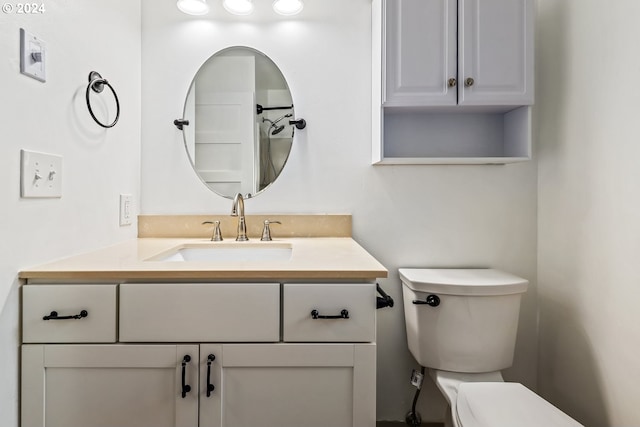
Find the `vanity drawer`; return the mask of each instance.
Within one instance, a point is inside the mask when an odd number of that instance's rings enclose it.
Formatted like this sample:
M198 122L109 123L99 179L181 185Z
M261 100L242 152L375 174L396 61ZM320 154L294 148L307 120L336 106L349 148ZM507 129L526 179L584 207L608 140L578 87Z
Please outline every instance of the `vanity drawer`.
M26 285L22 287L23 306L22 317L23 343L110 343L116 341L116 293L117 285L90 285L77 284L73 285ZM51 316L52 312L56 312L57 316ZM75 318L64 318L75 315Z
M121 284L120 289L120 342L126 342L275 342L280 340L280 283L163 283L161 284Z
M283 299L283 339L287 342L371 342L375 341L375 312L376 308L375 285L370 283L354 284L335 284L284 284Z

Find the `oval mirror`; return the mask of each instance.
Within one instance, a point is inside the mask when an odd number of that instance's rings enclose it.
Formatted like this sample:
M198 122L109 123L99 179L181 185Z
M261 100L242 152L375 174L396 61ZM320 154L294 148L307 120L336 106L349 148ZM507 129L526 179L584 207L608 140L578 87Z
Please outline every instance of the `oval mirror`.
M286 163L292 145L295 125L289 123L294 117L292 97L286 81L278 67L263 53L247 47L231 47L214 54L200 68L194 78L186 97L182 127L185 147L190 161L196 173L209 188L221 196L232 198L238 193L248 198L259 194L278 178Z

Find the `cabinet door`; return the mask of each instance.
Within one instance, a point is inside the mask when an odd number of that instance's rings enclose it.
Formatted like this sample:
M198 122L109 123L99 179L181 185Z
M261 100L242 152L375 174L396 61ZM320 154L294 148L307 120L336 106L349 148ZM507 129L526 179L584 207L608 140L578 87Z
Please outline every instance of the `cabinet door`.
M384 49L383 62L385 67L383 103L384 107L403 106L434 106L455 105L457 101L457 89L453 83L449 83L450 79L455 79L457 74L457 48L456 44L457 20L457 0L385 0L384 11Z
M211 353L217 357L212 365L211 380L215 387L212 395L208 398L201 394L200 407L200 427L375 427L375 387L376 383L375 360L375 344L223 344L223 345L201 345L201 358ZM201 383L207 374L206 369L201 362Z
M458 32L459 54L458 65L459 77L459 105L529 105L533 103L534 5L533 0L459 0L459 27Z
M151 346L131 345L22 345L22 427L194 427L198 425L198 345L155 345ZM182 397L182 362L185 355L190 355L191 361L185 365L185 382L192 388Z

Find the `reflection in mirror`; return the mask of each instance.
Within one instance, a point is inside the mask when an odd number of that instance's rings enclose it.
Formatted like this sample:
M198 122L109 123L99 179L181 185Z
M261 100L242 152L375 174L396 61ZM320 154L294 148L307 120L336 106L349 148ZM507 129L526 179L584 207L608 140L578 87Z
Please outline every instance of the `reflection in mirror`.
M277 66L266 56L260 52L246 47L232 47L216 53L201 66L192 83L186 98L183 119L189 121L189 125L183 128L185 146L190 160L200 179L211 189L220 195L231 199L238 192L247 197L254 197L277 179L287 161L293 141L294 127L288 121L294 119L292 96L285 79Z

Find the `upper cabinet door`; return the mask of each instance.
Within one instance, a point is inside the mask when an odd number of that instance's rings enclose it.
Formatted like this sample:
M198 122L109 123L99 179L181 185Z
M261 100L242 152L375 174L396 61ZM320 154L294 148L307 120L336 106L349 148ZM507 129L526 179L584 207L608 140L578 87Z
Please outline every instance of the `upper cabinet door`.
M455 105L457 100L456 91L457 60L456 56L457 12L457 0L384 0L384 47L383 63L385 67L383 105L387 107L400 106L422 106L427 105L440 106Z
M459 83L459 105L533 105L534 95L533 79L534 29L534 0L460 0L458 37L459 51L458 73Z

